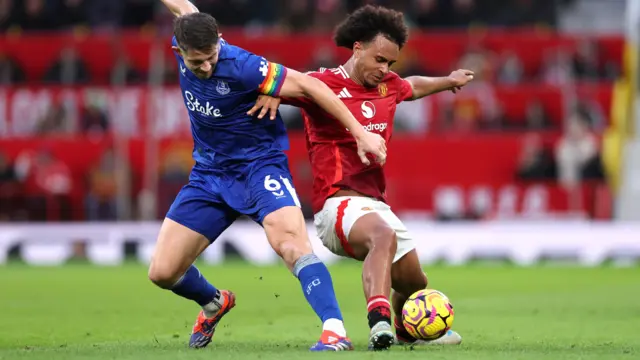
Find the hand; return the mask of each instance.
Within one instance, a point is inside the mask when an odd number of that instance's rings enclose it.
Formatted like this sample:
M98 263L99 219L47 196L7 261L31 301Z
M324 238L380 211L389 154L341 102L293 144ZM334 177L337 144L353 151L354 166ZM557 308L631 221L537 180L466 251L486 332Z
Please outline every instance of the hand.
M276 98L265 95L259 95L254 106L247 112L247 115L253 116L259 108L261 109L260 113L257 115L258 119L262 119L266 114L268 110L270 113L270 120L275 120L278 108L282 99Z
M461 88L474 79L474 72L470 70L462 69L454 71L448 77L451 82L452 86L451 90L454 94L461 90Z
M376 161L382 166L386 162L387 150L385 141L380 135L373 133L367 132L365 131L363 136L359 138L356 138L356 141L358 149L358 154L362 162L366 165L370 165L370 161L367 157L368 152L376 156Z

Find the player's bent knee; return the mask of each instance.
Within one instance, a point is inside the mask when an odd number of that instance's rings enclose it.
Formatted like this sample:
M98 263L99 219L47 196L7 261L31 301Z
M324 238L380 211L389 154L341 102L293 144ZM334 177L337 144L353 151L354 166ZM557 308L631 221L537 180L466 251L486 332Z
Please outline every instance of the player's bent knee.
M169 289L179 280L182 275L177 271L166 266L158 265L154 262L152 262L149 268L148 274L148 278L155 284L160 287L165 289Z
M189 267L209 244L208 240L202 235L170 219L165 219L159 233L158 239L148 272L148 278L159 287L167 289L172 287L182 277Z
M172 265L171 259L164 259L161 257L154 257L149 265L148 276L149 280L159 287L166 289L172 288L184 274L187 270L182 266ZM173 262L174 265L179 263Z

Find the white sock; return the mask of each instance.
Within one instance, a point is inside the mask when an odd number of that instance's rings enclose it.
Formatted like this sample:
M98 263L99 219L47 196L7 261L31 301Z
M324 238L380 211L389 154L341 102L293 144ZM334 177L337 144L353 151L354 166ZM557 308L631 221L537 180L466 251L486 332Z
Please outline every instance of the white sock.
M222 306L220 302L220 297L222 296L218 291L218 293L214 299L209 303L203 306L202 307L203 310L206 317L209 318L213 317L218 313Z
M345 328L342 320L341 320L333 318L326 320L323 324L323 331L327 331L325 330L331 331L342 337L346 337L346 330Z

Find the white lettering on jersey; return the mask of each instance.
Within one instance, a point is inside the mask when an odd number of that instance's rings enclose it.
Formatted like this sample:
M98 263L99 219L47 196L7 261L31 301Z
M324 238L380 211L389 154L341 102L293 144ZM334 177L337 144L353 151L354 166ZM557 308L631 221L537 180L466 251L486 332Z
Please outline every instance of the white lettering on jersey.
M371 124L363 125L363 129L366 131L370 132L375 131L383 132L388 126L388 124L386 123L369 123ZM348 128L344 129L348 132L350 132L350 131Z
M373 103L369 101L364 101L361 105L361 107L362 113L365 118L370 119L374 117L376 112L375 107Z
M187 107L190 111L194 111L199 113L205 116L214 117L218 117L222 116L222 115L219 109L215 108L207 101L205 105L201 104L199 100L195 98L193 94L189 91L185 91L185 97L187 101Z
M345 87L339 92L338 97L339 98L351 98L352 96Z
M377 131L382 132L387 128L388 124L386 123L371 123L367 125L365 125L363 126L364 130L369 131L367 132Z
M180 70L183 75L186 75L186 71L187 69L185 67L184 68L182 64L179 64Z
M259 70L264 78L265 77L266 77L268 73L268 65L266 59L263 58L263 60L261 60Z

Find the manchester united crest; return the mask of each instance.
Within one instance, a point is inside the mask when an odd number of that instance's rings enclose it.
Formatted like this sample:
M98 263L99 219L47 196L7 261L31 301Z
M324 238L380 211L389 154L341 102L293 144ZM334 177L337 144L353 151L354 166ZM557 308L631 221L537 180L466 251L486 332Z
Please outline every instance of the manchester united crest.
M381 97L385 97L387 94L387 85L384 83L382 83L378 85L378 90Z

